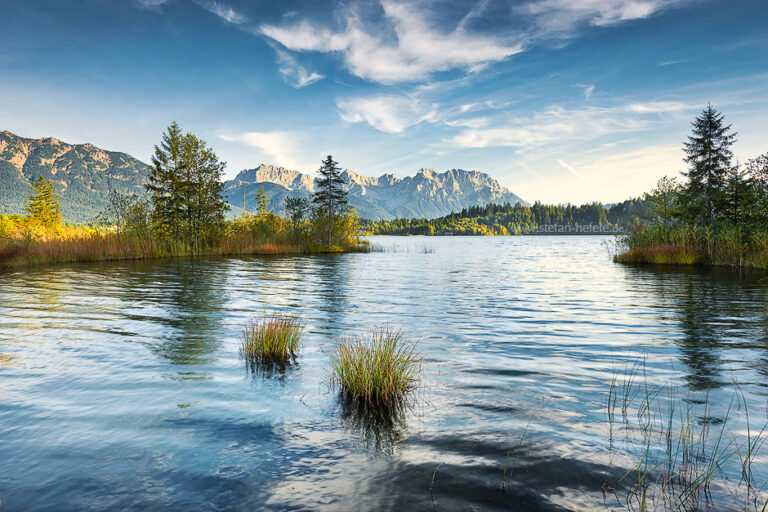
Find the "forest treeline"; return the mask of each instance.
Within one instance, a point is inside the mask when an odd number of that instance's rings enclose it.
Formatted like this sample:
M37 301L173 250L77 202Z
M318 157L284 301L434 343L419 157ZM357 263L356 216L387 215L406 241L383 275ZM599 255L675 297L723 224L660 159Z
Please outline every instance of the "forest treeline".
M574 234L621 233L633 218L642 215L644 208L643 199L631 199L607 207L597 202L581 205L549 205L537 202L531 206L524 206L520 203L490 204L483 206L475 206L435 219L416 218L412 219L396 219L388 221L363 221L363 227L367 233L379 235L481 235Z

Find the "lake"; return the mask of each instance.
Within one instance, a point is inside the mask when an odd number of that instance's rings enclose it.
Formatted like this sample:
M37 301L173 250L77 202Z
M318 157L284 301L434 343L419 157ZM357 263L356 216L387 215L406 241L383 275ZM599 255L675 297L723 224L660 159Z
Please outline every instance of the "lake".
M2 510L621 510L628 507L662 509L667 499L689 509L740 510L764 506L768 448L753 450L752 465L744 458L768 419L768 273L625 266L612 263L604 236L524 237L370 237L382 252L320 256L187 259L48 266L0 273L0 497ZM341 401L328 383L329 351L340 338L362 335L382 325L401 329L406 339L416 343L422 358L421 384L401 414L382 420ZM240 334L249 318L278 310L301 316L307 327L297 363L283 371L250 373L239 358ZM711 478L702 493L684 494L702 474ZM686 436L698 453L686 457L679 438ZM750 487L742 473L751 467Z

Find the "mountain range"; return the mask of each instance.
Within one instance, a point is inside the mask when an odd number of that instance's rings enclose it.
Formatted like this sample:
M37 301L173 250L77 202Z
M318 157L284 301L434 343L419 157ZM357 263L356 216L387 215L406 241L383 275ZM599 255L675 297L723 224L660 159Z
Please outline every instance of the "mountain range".
M377 220L404 217L434 218L475 205L484 205L490 202L528 204L483 172L454 169L440 173L429 169L421 169L412 177L399 178L393 174L384 174L378 177L362 176L347 168L342 174L350 205L357 210L360 217ZM277 213L283 213L284 198L290 196L308 196L314 191L315 185L313 178L309 175L279 167L268 165L261 165L253 169L243 170L232 180L225 183L223 196L237 210L245 207L246 211L256 210L256 194L260 186L264 187L265 193L272 201L270 208Z
M26 139L5 131L0 133L0 213L21 213L30 190L30 183L41 175L52 181L59 195L63 215L68 222L90 222L104 209L110 189L126 193L144 194L144 184L150 169L148 165L127 154L100 149L90 144L67 144L54 138ZM350 204L361 217L377 220L407 217L434 218L471 206L490 203L526 203L484 172L453 169L442 173L429 169L421 169L412 177L399 178L393 174L382 174L379 178L363 176L348 169L342 173ZM233 179L225 182L222 196L232 205L232 214L239 214L243 207L250 212L256 211L256 194L262 185L270 201L270 210L283 214L285 198L289 196L311 196L316 186L312 176L280 167L263 164L255 168L243 170Z
M0 135L0 213L22 213L25 201L31 191L30 183L40 176L52 181L59 195L62 214L68 222L91 222L99 212L103 210L110 190L116 190L122 193L145 194L143 185L149 172L147 165L125 153L106 151L89 144L67 144L55 138L30 139L17 136L5 130Z

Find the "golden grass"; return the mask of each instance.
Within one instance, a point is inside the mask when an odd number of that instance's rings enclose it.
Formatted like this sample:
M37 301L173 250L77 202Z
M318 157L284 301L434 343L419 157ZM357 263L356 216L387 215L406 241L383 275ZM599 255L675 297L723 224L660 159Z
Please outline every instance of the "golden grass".
M122 235L111 232L93 232L74 237L25 242L14 242L0 247L0 267L13 267L51 263L61 263L130 260L195 256L273 255L284 254L306 254L332 252L359 252L367 250L365 245L351 243L343 247L336 246L329 248L307 243L300 244L236 233L226 235L214 245L200 250L195 250L183 244L153 237Z

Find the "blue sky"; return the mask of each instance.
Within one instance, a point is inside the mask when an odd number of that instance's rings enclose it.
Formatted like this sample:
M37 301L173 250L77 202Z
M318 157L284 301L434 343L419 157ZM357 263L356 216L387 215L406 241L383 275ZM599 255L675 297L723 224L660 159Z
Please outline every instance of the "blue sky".
M228 164L227 177L264 162L312 172L325 154L332 153L342 166L367 175L412 175L422 167L438 169L462 168L485 171L528 201L556 202L617 201L646 192L661 176L682 171L681 144L694 117L709 101L724 112L739 133L735 153L742 161L768 150L768 2L696 0L501 0L455 1L392 0L329 2L310 1L180 0L2 0L0 42L0 128L28 137L54 136L70 143L89 142L107 149L125 151L147 162L164 129L172 120L206 140Z

